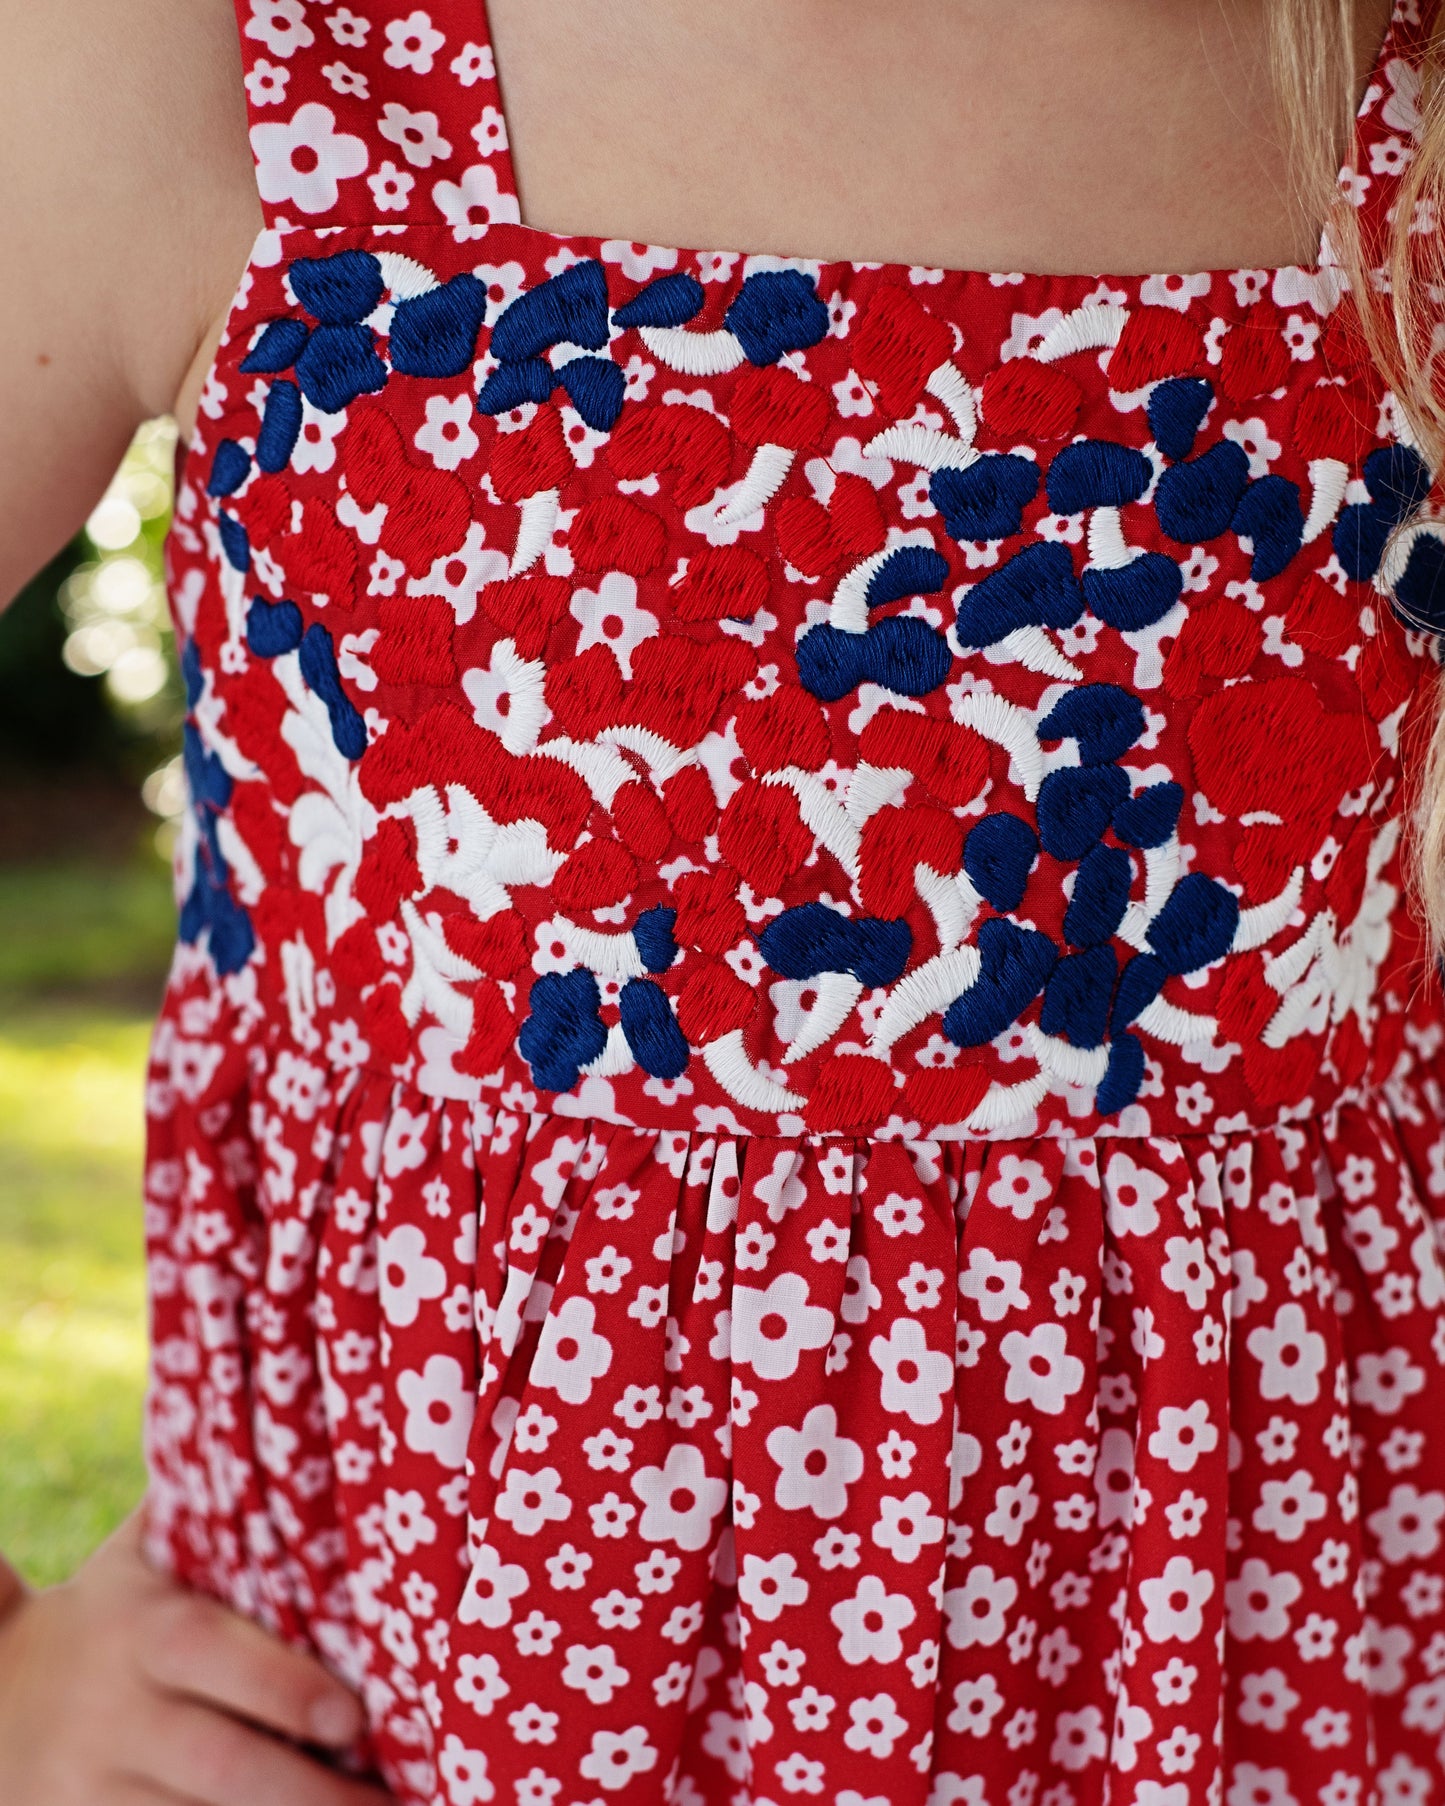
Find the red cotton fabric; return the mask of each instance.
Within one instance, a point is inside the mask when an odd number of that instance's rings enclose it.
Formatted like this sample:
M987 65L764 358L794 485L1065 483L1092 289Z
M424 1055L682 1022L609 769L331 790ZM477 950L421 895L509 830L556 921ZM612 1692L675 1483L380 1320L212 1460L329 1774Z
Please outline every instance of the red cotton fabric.
M408 1806L784 1806L1426 1806L1445 1797L1445 1446L1434 1413L1445 1355L1441 1001L1403 892L1401 837L1437 674L1435 583L1445 558L1422 458L1363 350L1326 244L1316 267L1141 277L985 274L692 251L554 235L521 222L480 0L240 0L252 140L266 215L199 410L169 550L189 700L179 945L150 1066L147 1213L153 1318L148 1545L174 1572L321 1656L362 1693L370 1732L354 1756ZM1428 11L1398 0L1341 176L1375 245L1414 147Z

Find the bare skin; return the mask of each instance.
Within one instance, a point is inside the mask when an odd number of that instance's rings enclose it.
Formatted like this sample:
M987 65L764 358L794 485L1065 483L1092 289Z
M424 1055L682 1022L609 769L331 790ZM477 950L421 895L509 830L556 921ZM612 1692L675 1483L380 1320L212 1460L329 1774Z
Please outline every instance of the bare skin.
M383 1806L388 1796L329 1770L298 1744L340 1749L362 1730L362 1715L356 1700L312 1660L281 1645L250 1622L152 1572L140 1555L136 1519L131 1519L95 1554L70 1584L21 1599L0 1622L0 1799L35 1806L366 1806Z
M988 0L575 0L489 0L526 221L538 227L660 243L998 270L1180 271L1314 262L1318 238L1289 204L1263 70L1263 0L1031 0L1027 10ZM228 0L70 0L62 22L33 0L0 0L0 225L12 262L0 292L0 520L0 605L73 533L100 495L137 424L169 410L187 431L260 217L246 135L235 27ZM271 1735L302 1735L306 1705L331 1683L319 1668L148 1574L128 1531L59 1591L0 1610L0 1798L45 1806L136 1806L179 1799L214 1806L357 1806L374 1798ZM1358 46L1367 65L1384 33L1391 0L1358 0Z

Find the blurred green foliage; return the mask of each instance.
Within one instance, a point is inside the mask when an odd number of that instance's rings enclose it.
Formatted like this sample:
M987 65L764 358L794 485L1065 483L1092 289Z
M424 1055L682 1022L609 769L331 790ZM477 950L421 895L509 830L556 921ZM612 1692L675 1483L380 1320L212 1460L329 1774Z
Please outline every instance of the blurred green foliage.
M140 1428L145 1361L141 1186L144 1055L175 924L164 845L183 796L176 753L182 702L162 585L162 544L169 517L174 430L164 421L143 429L86 529L0 617L0 820L17 828L9 846L0 831L0 1544L36 1584L64 1578L139 1499L143 1486ZM143 794L161 828L152 834L117 778ZM45 857L18 862L21 845L45 848Z
M125 867L69 865L0 869L0 1467L0 1545L39 1584L64 1577L139 1499L143 1484L139 1431L145 1360L141 1190L144 1056L174 926L168 872L152 855Z
M133 1016L91 1007L53 1004L8 1010L0 1037L0 1339L0 1544L32 1582L43 1584L64 1578L139 1499L143 1489L140 1430L145 1354L140 1192L142 1076L147 1023Z
M154 421L141 428L120 469L80 535L30 583L0 619L0 762L12 776L87 766L112 773L123 771L140 784L174 757L184 704L168 617L163 578L163 543L170 519L176 430L169 421ZM180 806L172 784L169 814Z

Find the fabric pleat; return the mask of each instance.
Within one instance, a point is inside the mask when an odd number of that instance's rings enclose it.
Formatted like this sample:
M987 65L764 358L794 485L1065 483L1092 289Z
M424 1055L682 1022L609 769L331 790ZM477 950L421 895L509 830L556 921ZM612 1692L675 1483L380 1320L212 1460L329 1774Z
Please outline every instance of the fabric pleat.
M838 1802L838 1806L1353 1805L1368 1773L1397 1801L1431 1799L1445 1730L1445 1443L1435 1421L1445 1334L1440 1218L1445 1148L1436 1101L1410 1082L1316 1120L1232 1138L923 1143L659 1133L426 1097L371 1074L298 1093L282 1058L215 1075L199 1106L185 1104L164 1034L157 1040L150 1198L156 1362L149 1412L152 1545L189 1579L315 1650L362 1689L373 1732L355 1755L405 1802Z

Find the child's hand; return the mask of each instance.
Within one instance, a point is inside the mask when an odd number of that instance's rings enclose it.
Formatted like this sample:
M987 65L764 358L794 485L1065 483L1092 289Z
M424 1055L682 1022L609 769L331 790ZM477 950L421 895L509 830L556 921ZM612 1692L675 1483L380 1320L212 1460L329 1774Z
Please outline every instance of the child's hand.
M247 1620L153 1572L141 1556L137 1520L133 1516L64 1587L25 1597L0 1620L0 1801L40 1806L384 1806L389 1796L331 1770L296 1746L299 1742L340 1751L364 1728L358 1701L313 1659L284 1646Z

